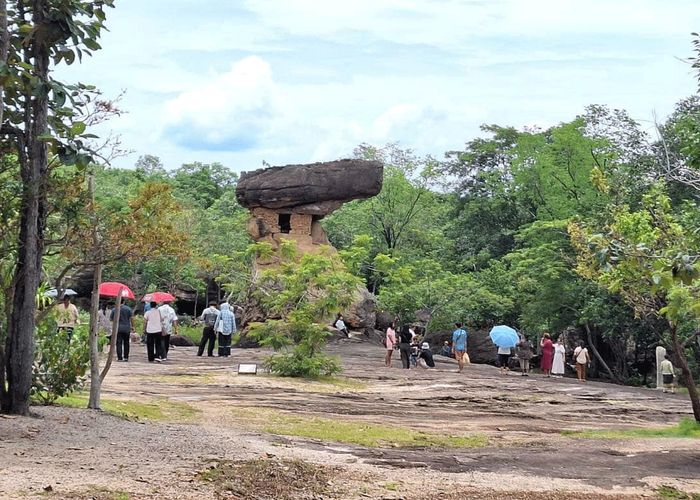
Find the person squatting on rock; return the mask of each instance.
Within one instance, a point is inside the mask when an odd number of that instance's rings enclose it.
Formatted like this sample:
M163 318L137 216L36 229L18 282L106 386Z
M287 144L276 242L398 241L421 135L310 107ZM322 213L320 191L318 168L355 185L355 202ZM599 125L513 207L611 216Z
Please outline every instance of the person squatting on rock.
M336 320L334 323L334 327L339 331L343 333L346 337L350 338L350 334L348 329L344 321L344 318L341 313L338 313L337 316Z
M231 310L230 306L227 302L223 302L220 306L220 311L215 324L215 331L218 332L218 339L219 343L218 354L221 357L226 357L230 356L231 350L231 340L232 336L236 331L236 323L234 314Z
M133 330L133 311L127 304L121 303L119 310L119 322L117 328L116 349L117 357L117 361L121 361L128 362L130 351L130 337ZM114 321L115 310L113 309L110 314L110 321Z
M467 342L468 334L466 330L462 328L462 323L458 322L454 324L456 328L453 333L452 338L452 345L455 359L458 361L458 373L462 373L465 363L465 359L467 348Z
M212 357L216 341L216 333L214 327L219 314L217 307L217 303L215 301L211 301L208 308L203 311L200 318L204 325L202 333L202 337L200 341L197 356L202 356L206 345L208 357Z
M428 342L423 342L420 347L420 350L418 356L418 365L424 368L435 368L435 363L433 358L433 354L431 350Z
M163 329L160 341L160 358L166 362L170 346L170 335L177 335L178 318L176 312L168 303L163 303L158 309L160 313L163 324Z
M400 341L399 346L402 364L403 369L410 369L410 352L411 334L409 325L406 324L401 327L399 338Z

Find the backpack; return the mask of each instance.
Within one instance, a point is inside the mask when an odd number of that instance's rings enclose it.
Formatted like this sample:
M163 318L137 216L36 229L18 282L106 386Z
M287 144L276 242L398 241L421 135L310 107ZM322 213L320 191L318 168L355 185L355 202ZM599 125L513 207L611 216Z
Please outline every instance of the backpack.
M214 313L208 313L204 315L204 323L206 326L213 327L215 324L218 315Z

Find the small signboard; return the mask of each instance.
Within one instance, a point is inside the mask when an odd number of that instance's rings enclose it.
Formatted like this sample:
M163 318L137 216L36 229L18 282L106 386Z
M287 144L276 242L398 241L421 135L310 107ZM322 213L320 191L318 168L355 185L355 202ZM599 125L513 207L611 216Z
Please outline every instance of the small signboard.
M253 374L253 375L257 374L257 364L242 364L242 363L238 365L238 374Z

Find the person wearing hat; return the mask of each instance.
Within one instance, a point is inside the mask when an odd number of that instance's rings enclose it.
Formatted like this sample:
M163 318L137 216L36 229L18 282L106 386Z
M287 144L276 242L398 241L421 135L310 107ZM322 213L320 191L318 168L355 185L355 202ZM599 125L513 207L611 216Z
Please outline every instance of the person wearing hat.
M423 361L427 368L435 368L435 363L433 358L433 354L428 343L424 341L421 345L420 353L418 354L419 362L422 367Z

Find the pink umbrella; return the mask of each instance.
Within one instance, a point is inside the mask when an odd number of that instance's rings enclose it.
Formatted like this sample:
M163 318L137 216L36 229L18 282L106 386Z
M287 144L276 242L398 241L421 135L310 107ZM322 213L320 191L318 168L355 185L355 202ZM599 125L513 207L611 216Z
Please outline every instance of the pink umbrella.
M102 282L99 287L99 295L107 297L117 297L120 293L123 298L135 299L133 291L127 286L121 283L115 282Z
M157 291L144 295L141 301L144 302L173 302L177 299L172 294L165 292L159 292Z

